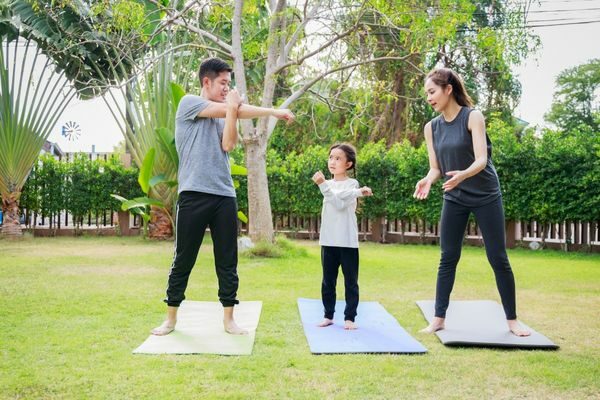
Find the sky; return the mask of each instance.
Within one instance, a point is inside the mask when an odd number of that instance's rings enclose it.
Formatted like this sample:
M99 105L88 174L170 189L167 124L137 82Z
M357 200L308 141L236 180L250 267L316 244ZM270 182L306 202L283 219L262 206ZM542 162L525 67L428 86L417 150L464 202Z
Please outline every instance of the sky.
M538 34L542 44L538 52L529 56L521 66L515 67L514 71L522 85L522 95L520 104L515 111L515 115L533 125L544 126L544 114L549 111L555 86L555 79L561 71L584 63L594 58L600 58L600 46L598 42L600 35L600 22L595 23L558 26L546 26L533 28L534 33ZM96 152L110 152L123 138L119 127L102 99L85 101L75 100L69 105L52 130L49 140L58 144L62 150L67 152L78 151L90 152L94 146ZM543 0L532 5L529 16L530 25L542 25L572 23L587 21L600 21L600 0ZM80 136L74 140L69 140L61 135L63 126L70 122L77 124L81 130Z
M600 58L600 46L598 42L600 36L600 0L552 0L543 2L531 8L529 19L531 25L540 25L574 23L580 21L599 21L596 23L573 25L540 27L533 30L541 38L542 48L535 55L531 55L523 64L514 70L517 75L522 86L521 102L515 111L515 115L533 125L544 126L544 116L550 109L555 88L555 78L564 70L584 63L595 58ZM537 23L533 21L545 21Z
M52 142L57 143L63 152L79 152L77 151L90 152L94 147L95 152L112 152L115 145L124 140L122 132L102 97L90 100L82 101L76 99L66 108L49 135L48 140ZM62 136L63 127L71 121L80 127L80 136L73 140L70 140Z

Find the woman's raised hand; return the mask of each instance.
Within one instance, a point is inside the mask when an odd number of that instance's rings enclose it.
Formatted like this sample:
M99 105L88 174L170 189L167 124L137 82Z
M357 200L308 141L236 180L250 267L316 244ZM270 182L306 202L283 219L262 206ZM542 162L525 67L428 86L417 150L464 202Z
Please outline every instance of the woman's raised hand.
M422 200L427 198L431 187L431 181L426 177L417 182L413 196L415 198L419 200Z

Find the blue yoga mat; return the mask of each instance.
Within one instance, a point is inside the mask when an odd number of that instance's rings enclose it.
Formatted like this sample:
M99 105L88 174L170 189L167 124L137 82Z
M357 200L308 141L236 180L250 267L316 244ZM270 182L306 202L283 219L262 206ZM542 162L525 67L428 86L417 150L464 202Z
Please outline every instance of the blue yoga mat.
M345 301L337 301L333 325L326 327L317 326L323 319L323 306L321 300L299 298L298 305L304 330L312 354L361 353L424 353L428 350L405 331L393 316L388 313L382 305L377 302L360 302L357 311L356 323L359 329L353 330L344 330L344 315Z

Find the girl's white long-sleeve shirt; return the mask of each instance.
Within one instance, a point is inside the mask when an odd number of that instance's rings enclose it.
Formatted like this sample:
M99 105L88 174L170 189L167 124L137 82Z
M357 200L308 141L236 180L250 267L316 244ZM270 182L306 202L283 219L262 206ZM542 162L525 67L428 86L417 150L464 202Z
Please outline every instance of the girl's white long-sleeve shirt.
M357 198L362 196L358 181L351 178L344 180L327 180L319 185L319 188L324 197L321 218L320 236L319 245L324 246L358 248L358 231L356 214Z

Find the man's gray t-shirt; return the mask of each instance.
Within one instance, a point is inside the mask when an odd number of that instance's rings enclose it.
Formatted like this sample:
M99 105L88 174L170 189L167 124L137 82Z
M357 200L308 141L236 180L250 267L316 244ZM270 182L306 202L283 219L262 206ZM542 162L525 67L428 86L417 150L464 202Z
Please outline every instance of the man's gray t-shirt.
M178 182L178 193L185 191L192 191L231 197L236 197L230 168L228 152L223 151L221 144L225 120L221 118L201 118L197 115L209 105L210 101L196 95L186 95L180 101L176 115L175 141L179 159Z

